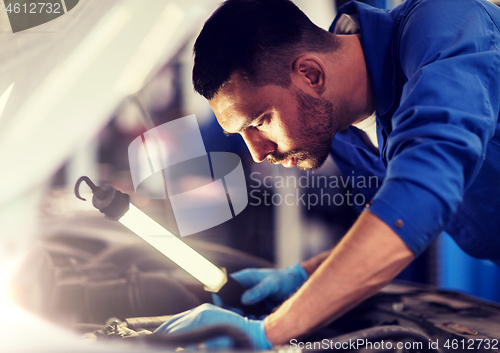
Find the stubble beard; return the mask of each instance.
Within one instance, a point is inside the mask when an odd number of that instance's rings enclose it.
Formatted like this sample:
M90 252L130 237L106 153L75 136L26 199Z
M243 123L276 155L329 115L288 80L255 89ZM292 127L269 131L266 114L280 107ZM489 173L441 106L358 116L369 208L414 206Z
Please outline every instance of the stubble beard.
M345 109L342 104L337 108L329 101L324 98L316 98L309 95L299 89L295 89L295 93L297 104L297 110L301 124L300 129L300 137L296 140L298 146L304 146L285 153L275 152L267 158L270 163L279 164L291 158L296 158L296 167L302 170L312 170L320 168L326 160L329 154L334 135L338 128L340 120L344 120Z

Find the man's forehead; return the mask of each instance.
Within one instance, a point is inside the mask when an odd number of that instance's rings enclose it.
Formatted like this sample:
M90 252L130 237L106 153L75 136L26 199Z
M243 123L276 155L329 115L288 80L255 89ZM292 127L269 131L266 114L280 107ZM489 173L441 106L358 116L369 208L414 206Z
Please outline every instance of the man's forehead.
M247 97L251 94L256 94L256 89L252 88L241 76L237 74L233 74L229 80L223 84L221 88L214 97L224 101L231 100L235 103Z
M251 87L241 78L235 78L224 85L220 90L209 102L209 103L222 127L231 131L237 131L247 120L251 120L257 117L268 106L268 102L260 97L259 90Z

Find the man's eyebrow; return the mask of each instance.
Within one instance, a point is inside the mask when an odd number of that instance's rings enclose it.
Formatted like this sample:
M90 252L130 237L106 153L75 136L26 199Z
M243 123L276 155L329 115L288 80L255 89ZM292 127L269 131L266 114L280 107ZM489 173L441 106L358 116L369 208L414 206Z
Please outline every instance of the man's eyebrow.
M266 108L258 111L258 113L254 114L248 121L244 123L242 127L235 132L233 133L227 132L227 131L223 129L223 133L227 136L231 136L232 135L243 132L245 130L252 124L257 120L263 115L267 112L267 106Z

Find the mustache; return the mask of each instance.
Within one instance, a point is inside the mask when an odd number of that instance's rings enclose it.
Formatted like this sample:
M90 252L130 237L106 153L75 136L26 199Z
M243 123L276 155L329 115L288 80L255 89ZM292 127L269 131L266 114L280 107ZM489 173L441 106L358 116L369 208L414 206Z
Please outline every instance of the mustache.
M307 157L308 153L304 151L295 150L284 153L276 152L275 152L271 155L267 156L266 160L267 159L269 163L275 164L279 164L291 158L296 158L297 160L298 161Z

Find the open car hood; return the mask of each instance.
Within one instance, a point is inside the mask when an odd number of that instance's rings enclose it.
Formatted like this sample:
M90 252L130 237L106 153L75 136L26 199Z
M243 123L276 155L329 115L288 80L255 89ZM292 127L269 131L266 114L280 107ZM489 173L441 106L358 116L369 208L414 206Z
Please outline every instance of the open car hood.
M1 30L0 41L0 158L2 173L0 188L0 207L46 181L77 148L85 146L105 125L123 98L138 91L144 83L178 52L188 37L198 32L208 14L215 7L216 1L173 0L81 0L71 11L49 22L13 34L9 26L3 1L0 7Z

